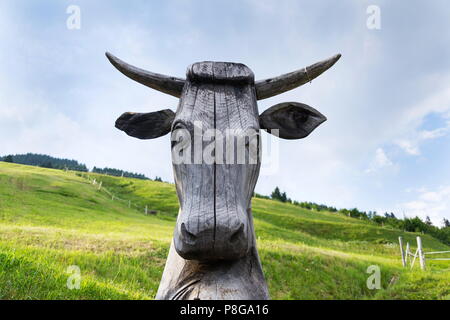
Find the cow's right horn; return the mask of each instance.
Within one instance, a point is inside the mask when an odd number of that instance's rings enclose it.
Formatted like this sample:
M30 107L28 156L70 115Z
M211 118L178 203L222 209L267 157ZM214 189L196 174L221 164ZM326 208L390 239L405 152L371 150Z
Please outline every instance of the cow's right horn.
M126 63L108 52L105 53L109 61L122 73L128 77L142 84L151 88L176 97L179 98L181 94L185 81L184 79L173 77L155 73L138 68Z

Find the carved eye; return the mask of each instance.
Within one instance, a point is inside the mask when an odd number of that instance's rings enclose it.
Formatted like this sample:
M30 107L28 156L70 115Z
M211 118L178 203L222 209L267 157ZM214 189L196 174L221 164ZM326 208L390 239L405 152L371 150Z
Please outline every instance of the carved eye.
M255 164L259 162L259 134L254 135L245 137L245 144L244 142L245 148L245 153L246 161L249 161L249 164Z
M183 136L180 136L176 139L178 140L172 140L171 143L171 147L172 149L177 145L183 141Z
M172 129L171 140L171 146L172 150L176 145L183 142L186 137L189 133L189 132L184 124L180 122L176 123L175 123Z
M245 146L247 150L251 147L249 146L254 146L258 147L259 145L259 133L258 133L255 135L245 137Z
M174 125L172 130L171 141L172 158L177 160L174 162L177 162L182 159L186 156L189 156L191 148L192 141L191 132L188 128L184 123L179 122Z

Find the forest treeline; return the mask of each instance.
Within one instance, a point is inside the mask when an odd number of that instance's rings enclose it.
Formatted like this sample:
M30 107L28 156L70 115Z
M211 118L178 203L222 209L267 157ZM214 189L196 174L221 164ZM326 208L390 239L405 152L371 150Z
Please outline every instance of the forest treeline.
M64 159L41 154L28 153L26 154L9 155L0 157L0 161L29 165L55 169L79 171L84 172L89 172L89 171L85 164L80 163L76 160ZM134 178L146 180L149 180L149 178L142 174L130 172L118 169L110 168L100 168L94 167L92 172L97 173L105 174L115 176L121 176L130 178ZM154 179L161 182L161 178L157 177Z
M146 176L142 174L125 171L119 169L109 168L108 167L104 168L98 168L94 166L94 167L91 172L114 176L118 176L134 178L146 180L150 180Z
M420 232L428 234L438 239L444 243L450 246L450 222L448 219L444 218L442 222L442 227L434 226L428 215L424 221L418 217L398 219L392 212L386 212L383 214L379 214L375 211L361 211L356 208L350 209L340 209L322 204L318 204L313 202L300 202L290 199L285 192L280 191L279 187L276 187L269 197L267 196L255 193L255 197L270 199L292 204L308 210L317 211L326 211L338 213L349 217L363 220L367 220L382 226L389 226L401 230L411 232Z
M27 153L28 154L23 154L9 155L0 157L1 162L2 161L27 165L43 167L45 168L64 169L86 172L88 171L86 165L82 164L75 160L57 158L46 155L41 154Z

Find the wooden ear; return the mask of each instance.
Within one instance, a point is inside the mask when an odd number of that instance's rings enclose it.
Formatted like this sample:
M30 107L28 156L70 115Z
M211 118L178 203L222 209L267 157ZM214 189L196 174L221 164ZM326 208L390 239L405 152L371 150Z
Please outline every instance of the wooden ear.
M270 130L279 129L279 137L285 139L299 139L307 137L313 130L326 120L326 117L313 108L305 104L294 102L284 102L271 107L262 113L259 118L260 125L261 129Z
M175 117L175 113L169 109L148 113L139 113L127 112L121 115L115 122L115 127L123 131L130 136L141 139L151 139L160 137L170 132L172 123Z

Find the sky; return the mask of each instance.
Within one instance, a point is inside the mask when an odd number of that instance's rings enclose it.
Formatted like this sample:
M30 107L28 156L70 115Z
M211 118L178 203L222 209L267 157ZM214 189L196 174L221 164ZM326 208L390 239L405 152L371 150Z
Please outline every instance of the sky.
M140 68L183 78L188 65L203 60L242 62L252 69L257 79L272 77L301 68L341 52L342 57L332 68L309 84L258 103L260 112L278 103L292 101L307 103L329 118L307 138L300 140L280 140L278 169L261 173L256 189L258 193L269 194L277 185L295 200L316 202L338 207L393 212L398 217L430 217L434 224L440 225L444 217L450 219L450 14L448 1L383 1L345 0L341 1L259 0L227 1L183 0L149 1L140 0L120 1L88 0L52 1L2 0L0 4L0 146L0 155L31 152L78 160L90 167L113 167L173 181L169 135L153 140L136 140L114 128L115 119L126 111L149 112L165 109L176 110L177 99L141 85L125 77L112 67L103 54L107 51ZM73 19L71 5L80 9L80 28L69 28Z

